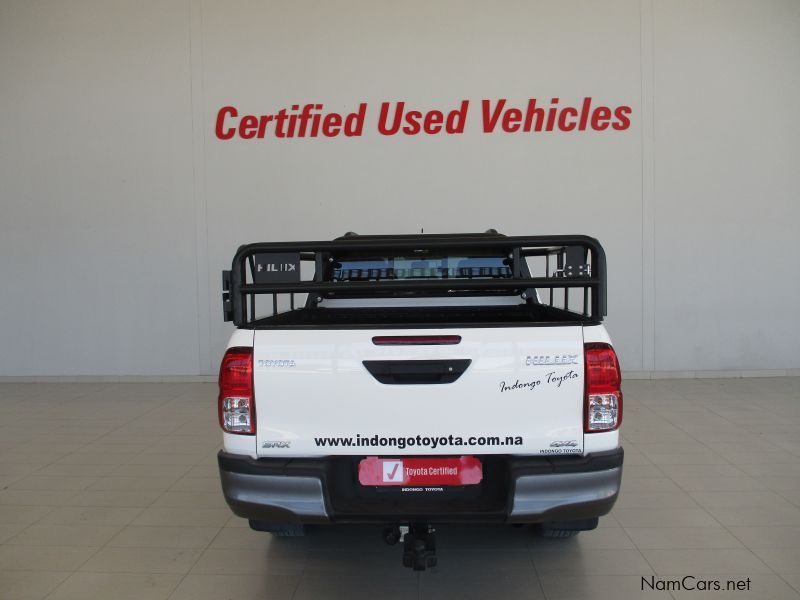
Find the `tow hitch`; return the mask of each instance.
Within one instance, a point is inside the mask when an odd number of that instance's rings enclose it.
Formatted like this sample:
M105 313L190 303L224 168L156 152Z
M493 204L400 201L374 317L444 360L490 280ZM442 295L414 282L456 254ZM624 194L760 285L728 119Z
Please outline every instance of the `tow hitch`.
M430 567L435 567L437 564L435 536L435 529L427 523L413 523L407 526L391 525L384 529L383 536L387 544L393 545L401 541L403 542L403 554L402 558L403 566L418 571L423 571Z

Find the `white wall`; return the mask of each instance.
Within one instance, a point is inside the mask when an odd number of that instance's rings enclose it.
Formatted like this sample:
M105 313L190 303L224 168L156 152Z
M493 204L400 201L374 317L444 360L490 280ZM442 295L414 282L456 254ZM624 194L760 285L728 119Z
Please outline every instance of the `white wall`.
M151 2L5 2L0 5L0 267L4 289L0 319L0 375L155 375L212 373L231 327L221 321L220 274L239 244L252 241L330 238L349 230L368 233L440 232L497 229L510 234L588 233L605 244L609 262L609 327L627 371L788 369L800 367L800 327L791 313L800 295L800 275L797 266L800 181L800 115L792 105L800 93L800 4L793 2L661 2L625 0L603 2L407 3L392 6L372 3ZM213 134L216 111L227 103L260 114L299 102L322 102L330 109L351 110L368 101L373 122L379 102L403 100L423 108L450 107L463 100L507 98L518 103L555 96L577 105L587 95L604 104L633 106L632 126L624 131L486 135L472 117L463 136L382 137L368 126L362 138L218 141Z
M796 107L800 91L800 3L792 1L657 2L654 13L655 144L654 253L655 311L654 361L657 369L692 369L694 364L710 369L779 369L800 367L800 327L796 314L800 304L800 227L800 113Z

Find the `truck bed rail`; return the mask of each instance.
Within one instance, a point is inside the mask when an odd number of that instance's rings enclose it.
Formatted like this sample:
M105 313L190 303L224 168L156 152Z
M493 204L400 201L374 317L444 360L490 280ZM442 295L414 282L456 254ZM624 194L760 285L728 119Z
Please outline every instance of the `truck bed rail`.
M271 296L271 315L278 314L280 304L289 310L295 310L295 294L308 294L307 307L325 297L367 297L400 293L404 295L462 296L496 291L506 293L517 291L529 302L539 302L600 321L606 314L606 263L604 250L596 239L582 235L532 236L507 236L493 233L467 234L380 236L360 236L351 234L332 241L282 242L255 243L241 246L234 257L231 270L223 271L223 318L239 326L246 326L257 320L256 298L265 295ZM499 251L508 255L512 276L499 278L452 277L437 279L389 279L370 281L334 281L330 276L331 265L336 257L369 252L481 251ZM313 276L303 279L300 270L303 263L314 265ZM581 293L573 294L571 307L570 290L578 289ZM288 297L288 303L279 301L279 296Z

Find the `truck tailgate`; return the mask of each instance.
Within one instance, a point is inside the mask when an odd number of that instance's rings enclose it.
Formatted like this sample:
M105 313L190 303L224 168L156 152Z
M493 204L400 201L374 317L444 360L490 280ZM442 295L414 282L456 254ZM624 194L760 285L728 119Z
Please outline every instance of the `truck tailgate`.
M359 329L255 330L254 367L258 456L389 455L534 454L580 454L583 450L583 401L584 383L583 332L581 326L549 326L447 329L389 330ZM410 338L388 341L389 345L376 344L373 338L384 336ZM440 336L450 336L446 343L419 344Z

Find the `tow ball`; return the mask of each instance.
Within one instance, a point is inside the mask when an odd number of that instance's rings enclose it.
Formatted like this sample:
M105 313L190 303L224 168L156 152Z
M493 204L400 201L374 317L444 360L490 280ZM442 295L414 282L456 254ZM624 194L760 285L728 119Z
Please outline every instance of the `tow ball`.
M384 529L383 536L387 544L393 545L403 541L403 551L402 562L404 567L411 568L415 571L423 571L430 567L437 566L435 531L433 527L425 523L413 523L407 526L391 525Z

